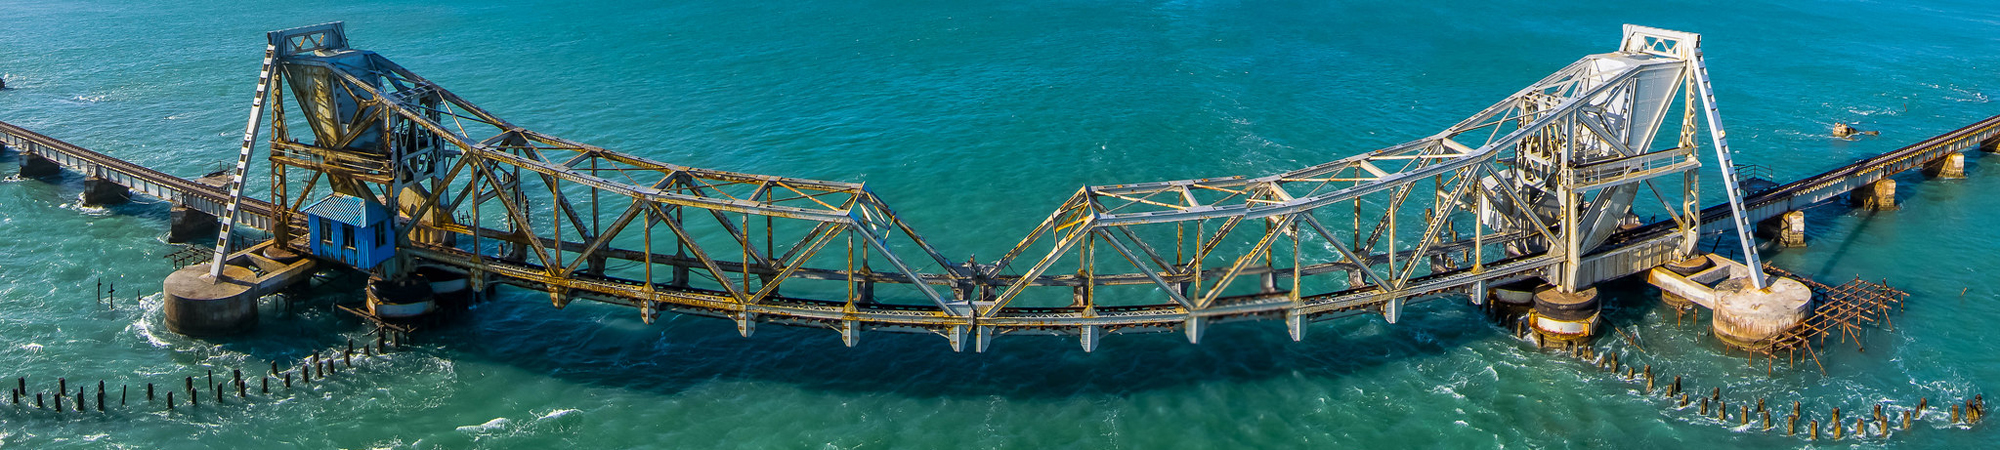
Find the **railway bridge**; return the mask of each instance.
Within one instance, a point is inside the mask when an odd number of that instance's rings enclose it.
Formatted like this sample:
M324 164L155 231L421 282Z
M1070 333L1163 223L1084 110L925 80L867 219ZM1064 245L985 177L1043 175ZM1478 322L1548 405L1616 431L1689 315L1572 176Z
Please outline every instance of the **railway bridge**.
M1556 300L1534 304L1559 324L1595 321L1594 284L1693 257L1703 231L1736 231L1748 247L1750 223L1779 218L1812 203L1860 191L1878 200L1889 175L1920 166L1948 175L1964 149L1992 147L2000 116L1808 179L1754 192L1740 193L1696 34L1628 25L1617 48L1577 60L1436 134L1285 173L1081 187L999 259L985 262L946 257L863 184L721 171L672 164L559 138L511 123L381 55L351 47L341 22L272 32L237 164L222 183L203 183L161 173L1 122L0 142L23 153L23 176L63 167L86 174L89 198L113 199L137 191L221 221L214 262L177 272L166 281L170 310L250 306L277 274L300 272L302 261L369 272L371 312L385 317L421 315L433 308L429 292L462 289L478 294L502 284L544 292L557 309L579 298L633 307L648 323L663 312L732 319L746 337L761 323L827 328L853 346L864 331L930 333L981 352L999 335L1074 335L1088 351L1109 334L1179 331L1196 343L1210 324L1247 320L1283 320L1296 341L1311 321L1376 312L1393 324L1405 304L1461 294L1483 302L1493 286L1530 280ZM1703 132L1719 158L1728 204L1699 208L1698 153ZM267 133L269 200L242 195L261 133ZM178 320L244 320L239 317L169 313L170 327ZM243 286L214 296L193 291L232 283Z

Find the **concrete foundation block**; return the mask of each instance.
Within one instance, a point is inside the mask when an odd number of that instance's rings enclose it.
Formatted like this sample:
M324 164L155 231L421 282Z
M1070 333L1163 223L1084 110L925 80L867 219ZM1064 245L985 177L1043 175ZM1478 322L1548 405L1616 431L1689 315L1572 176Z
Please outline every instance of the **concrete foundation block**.
M1790 211L1771 220L1772 239L1784 247L1806 247L1805 236L1805 215L1803 211Z
M1885 211L1892 211L1898 209L1895 198L1896 182L1891 179L1882 179L1866 185L1850 193L1850 199L1852 203L1866 210Z
M407 318L421 316L435 310L435 292L429 280L420 276L411 275L394 280L370 279L365 289L365 295L370 312L380 317L389 318Z
M1531 322L1536 332L1546 342L1583 343L1594 337L1599 316L1600 304L1595 287L1573 292L1563 292L1553 288L1536 293L1534 300L1534 311Z
M1529 305L1533 303L1536 291L1546 287L1534 282L1519 282L1501 285L1490 289L1489 297L1493 304Z
M19 176L23 178L37 178L54 176L60 174L62 168L53 161L35 154L22 154L20 161L20 167Z
M169 243L183 243L206 237L214 237L219 225L219 219L202 211L176 205L170 209L170 227L167 239Z
M258 322L257 302L259 298L309 278L314 266L313 259L299 258L287 264L259 256L260 251L271 243L265 242L233 255L218 278L209 278L210 264L198 264L180 269L168 275L163 284L165 323L170 331L190 336L218 336L239 333L253 329ZM247 267L256 267L255 272Z
M1497 285L1487 289L1485 307L1490 318L1506 322L1527 316L1533 312L1535 292L1548 287L1538 279L1532 279Z
M254 328L258 321L256 304L258 296L254 273L243 267L227 266L219 282L207 279L209 265L190 266L176 271L167 277L163 286L165 301L163 309L164 321L170 331L189 336L220 336L240 333Z
M1768 288L1759 291L1748 279L1732 279L1718 285L1716 302L1712 317L1712 327L1715 334L1722 342L1733 347L1749 349L1764 348L1775 337L1803 321L1809 312L1812 291L1802 283L1788 278L1773 278Z
M1923 171L1927 176L1938 179L1960 179L1965 178L1964 169L1965 156L1961 153L1951 153L1926 165Z
M81 196L83 205L106 205L126 203L130 201L130 192L128 188L103 178L93 176L85 179Z

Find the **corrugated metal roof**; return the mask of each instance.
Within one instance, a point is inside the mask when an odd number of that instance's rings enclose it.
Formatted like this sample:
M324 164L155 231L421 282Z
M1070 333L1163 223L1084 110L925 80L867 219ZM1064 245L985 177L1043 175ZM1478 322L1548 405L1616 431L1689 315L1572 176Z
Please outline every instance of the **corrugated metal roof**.
M361 226L371 225L382 220L386 215L381 207L358 197L336 194L324 198L305 208L304 212L310 217L320 217L350 225Z

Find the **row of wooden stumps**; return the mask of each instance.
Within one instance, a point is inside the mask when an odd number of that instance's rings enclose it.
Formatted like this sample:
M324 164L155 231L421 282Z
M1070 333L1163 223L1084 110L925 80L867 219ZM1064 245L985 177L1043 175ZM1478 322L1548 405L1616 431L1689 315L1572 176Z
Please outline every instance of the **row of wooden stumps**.
M384 328L376 333L374 343L357 346L353 338L348 340L346 348L317 351L301 360L296 368L281 370L278 362L272 360L269 372L254 380L258 394L271 394L274 383L279 383L279 389L291 389L296 381L301 384L310 384L316 379L325 380L355 367L355 358L385 357L391 352L407 345L409 335ZM241 401L249 401L252 380L245 380L242 369L231 369L226 379L217 381L215 369L209 369L202 384L198 385L196 376L184 377L182 389L171 389L172 383L163 386L148 382L144 386L144 404L171 410L188 407L199 407L207 393L212 393L212 405L226 405L230 390ZM8 402L17 410L38 410L51 409L56 412L105 412L111 404L107 383L102 380L97 381L94 396L87 384L81 383L71 392L66 378L57 378L55 392L29 392L28 377L20 376L9 392ZM133 385L120 385L116 401L119 408L130 405Z
M1676 409L1686 409L1698 402L1698 414L1702 417L1711 417L1720 423L1748 427L1760 421L1762 431L1771 432L1779 425L1774 421L1772 410L1764 398L1739 403L1732 409L1730 400L1724 398L1722 388L1713 388L1708 396L1692 397L1683 387L1683 377L1674 376L1661 387L1656 384L1666 376L1657 374L1649 364L1641 368L1621 364L1619 354L1596 355L1592 348L1585 346L1571 354L1601 369L1610 371L1623 381L1645 384L1641 393L1651 396L1656 393L1674 403ZM1883 404L1874 404L1871 416L1855 417L1851 427L1844 424L1839 407L1832 408L1824 428L1820 419L1806 417L1800 401L1794 401L1789 413L1782 422L1786 435L1805 437L1815 440L1826 438L1840 439L1845 436L1860 439L1871 435L1886 438L1891 429L1909 429L1915 421L1922 420L1929 406L1927 398L1920 398L1914 408L1904 408L1900 413L1900 426L1893 419L1894 414L1886 412ZM1970 399L1950 407L1949 424L1970 426L1981 421L1986 411L1982 395L1975 395Z

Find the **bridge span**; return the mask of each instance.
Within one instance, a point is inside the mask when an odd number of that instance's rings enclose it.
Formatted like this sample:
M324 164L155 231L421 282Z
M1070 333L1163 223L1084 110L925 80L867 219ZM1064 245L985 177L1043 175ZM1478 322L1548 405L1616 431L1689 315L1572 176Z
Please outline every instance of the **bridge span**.
M1461 293L1482 301L1490 284L1541 278L1565 294L1691 256L1702 230L1732 230L1728 204L1698 210L1699 109L1716 144L1724 144L1696 34L1629 26L1615 51L1585 57L1435 135L1287 173L1082 187L1005 255L992 262L948 259L862 184L729 172L674 165L559 138L514 125L376 53L351 48L341 23L274 31L246 143L268 127L271 200L240 198L236 223L270 233L272 247L340 262L388 284L424 270L457 274L478 293L500 283L545 292L556 308L580 298L634 307L649 323L662 311L730 319L746 337L760 323L828 328L853 346L863 331L930 333L981 351L998 335L1076 335L1088 351L1107 334L1180 331L1197 343L1209 324L1243 320L1284 320L1296 340L1308 321L1375 312L1394 323L1404 304ZM1974 147L1991 148L2000 115L1916 144L1744 198L1745 219L1762 221ZM23 162L51 163L219 217L228 217L231 190L168 175L0 122L0 141L27 154ZM387 255L360 252L368 247L370 229L379 229ZM1659 134L1666 117L1681 117L1678 133ZM1640 225L1635 207L1669 219Z
M0 120L0 143L23 154L23 174L48 173L60 167L86 176L86 184L105 183L122 187L125 195L134 192L157 198L198 211L212 217L223 213L229 201L229 194L224 190L189 179L167 174L37 133ZM269 202L247 198L244 207L247 213L245 226L259 230L268 230L273 207Z

